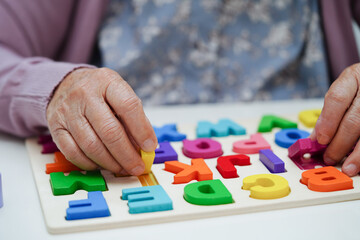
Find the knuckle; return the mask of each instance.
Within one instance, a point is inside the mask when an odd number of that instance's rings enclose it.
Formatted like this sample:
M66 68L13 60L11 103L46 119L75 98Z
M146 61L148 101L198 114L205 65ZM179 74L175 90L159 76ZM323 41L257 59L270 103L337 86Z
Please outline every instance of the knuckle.
M350 74L355 75L353 74L358 74L360 69L360 64L358 63L352 65L346 69Z
M347 78L352 78L356 77L359 72L359 69L360 65L358 64L354 64L350 66L344 69L344 70L341 74L339 78L338 77L337 81L340 81Z
M124 142L124 137L125 137L124 135L120 133L121 134L115 135L115 136L111 138L107 138L107 142L110 147L115 145L115 146L121 143L122 142Z
M53 140L59 148L65 147L69 144L67 143L66 145L65 135L68 133L66 129L64 129L61 125L55 124L53 125L49 125L49 130L51 134Z
M51 134L53 141L59 145L62 143L59 144L58 141L61 137L62 136L62 132L65 130L55 122L56 123L50 123L49 121L48 127L49 125L49 130Z
M352 135L355 130L357 132L359 130L360 114L355 112L351 113L349 113L349 114L346 118L346 124L344 124L344 130L348 133Z
M359 82L360 76L360 64L358 63L356 63L346 68L336 80L334 83L347 81L350 80L355 80L358 82Z
M58 113L60 116L60 114L64 115L68 114L66 113L69 112L69 105L64 103L62 105L61 103L58 107L57 111L53 116L55 117Z
M125 114L129 114L129 113L133 112L142 108L142 102L138 96L134 95L127 97L123 102L123 110Z
M330 101L335 102L342 102L346 101L347 97L347 94L343 91L339 91L338 89L334 90L335 89L331 89L326 93L325 97L325 101L328 102Z
M86 138L85 142L84 143L85 152L93 156L95 156L99 155L102 151L102 146L97 139L93 138Z
M64 101L59 101L55 104L52 105L48 107L46 115L48 122L54 123L60 120L69 112L70 108L70 107L67 100L62 100Z
M110 145L113 145L122 141L124 137L120 130L119 132L119 127L117 123L113 120L108 120L104 122L104 123L101 130L103 139L104 141L105 142Z
M354 65L352 65L350 66L346 68L345 67L344 74L347 75L353 75L354 70L356 66Z
M57 131L58 119L56 116L52 115L47 117L47 123L49 130L52 134L52 135L56 134L57 136ZM53 137L55 137L54 135Z
M106 79L112 81L119 78L119 77L118 73L108 68L104 67L103 68L99 68L98 71L99 76L103 79L105 78Z
M99 73L106 75L109 74L113 74L114 72L114 71L108 68L104 67L100 68L97 70Z
M72 90L72 91L69 92L69 98L71 102L76 101L80 99L87 98L91 91L91 87L89 83L87 82L78 82L80 83L76 84Z
M74 138L77 142L82 143L86 142L88 138L88 135L83 133L91 132L92 130L91 126L89 124L86 120L81 118L77 115L71 115L73 116L69 116L67 120L69 124L69 129Z

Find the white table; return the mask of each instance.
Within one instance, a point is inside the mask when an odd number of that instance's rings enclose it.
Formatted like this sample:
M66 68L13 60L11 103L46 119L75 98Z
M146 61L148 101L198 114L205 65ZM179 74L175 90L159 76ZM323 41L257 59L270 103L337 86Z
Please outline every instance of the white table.
M109 230L60 235L52 235L47 233L35 184L33 178L29 161L23 140L4 134L0 134L0 171L2 175L3 187L4 206L0 210L0 240L17 239L100 239L104 240L117 239L194 239L232 239L336 239L360 239L360 200L354 201L314 206L222 217L151 225L137 227L113 229ZM223 117L235 119L259 117L263 114L269 113L278 114L296 114L302 110L322 107L322 100L301 100L295 101L272 102L241 104L211 105L201 105L174 107L146 108L147 114L154 125L160 125L173 122L190 123L195 123L199 120L210 120L215 121Z

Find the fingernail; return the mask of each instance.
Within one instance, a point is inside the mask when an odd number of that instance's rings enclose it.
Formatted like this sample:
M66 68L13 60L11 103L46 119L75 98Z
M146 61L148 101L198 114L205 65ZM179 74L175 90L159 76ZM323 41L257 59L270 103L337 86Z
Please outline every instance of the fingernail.
M358 172L358 170L356 165L351 163L352 164L349 164L345 166L342 168L343 172L349 176L353 176L357 174Z
M154 141L152 139L148 139L146 140L145 140L143 144L143 148L142 150L146 152L148 152L153 151L156 147Z
M144 167L140 166L138 166L136 167L131 170L131 174L136 176L141 175L144 171L145 170Z
M336 161L333 160L333 159L326 157L324 159L324 163L327 165L336 165Z

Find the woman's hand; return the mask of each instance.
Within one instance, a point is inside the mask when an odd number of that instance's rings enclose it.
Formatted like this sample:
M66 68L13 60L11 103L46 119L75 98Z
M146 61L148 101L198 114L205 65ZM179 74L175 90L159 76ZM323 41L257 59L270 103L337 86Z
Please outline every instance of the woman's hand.
M343 164L342 171L349 176L353 176L360 172L360 145L359 141L360 133L360 64L356 64L345 69L336 81L331 86L325 97L324 105L320 116L318 120L314 131L311 137L312 139L316 139L320 144L329 144L324 156L324 162L329 165L334 165L343 160L350 151L355 147L352 153L347 158Z
M100 166L115 173L138 175L144 173L144 164L138 152L139 147L146 152L155 151L157 144L157 139L152 127L143 110L142 103L128 84L115 72L107 68L95 69L81 68L70 73L58 86L47 108L47 118L50 132L55 143L68 160L84 170L93 170Z

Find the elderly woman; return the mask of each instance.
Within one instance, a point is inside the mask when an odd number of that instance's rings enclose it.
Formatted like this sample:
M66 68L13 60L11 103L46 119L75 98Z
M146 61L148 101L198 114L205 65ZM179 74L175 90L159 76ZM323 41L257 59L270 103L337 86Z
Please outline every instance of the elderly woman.
M20 136L38 134L48 128L59 148L68 159L83 169L90 170L99 166L117 173L138 175L143 172L144 166L137 151L139 147L145 151L153 151L157 145L156 137L142 107L142 102L149 105L260 100L317 97L323 97L327 91L323 110L312 136L322 144L329 144L323 160L328 164L335 164L343 159L355 145L354 150L343 165L343 171L351 177L360 171L360 147L357 143L360 135L360 104L358 95L360 74L359 65L351 65L359 61L351 23L353 16L359 24L360 1L314 0L261 0L251 1L241 0L185 1L167 0L100 1L92 0L36 0L30 1L0 0L0 105L2 112L0 119L0 130ZM330 83L336 79L328 91Z

